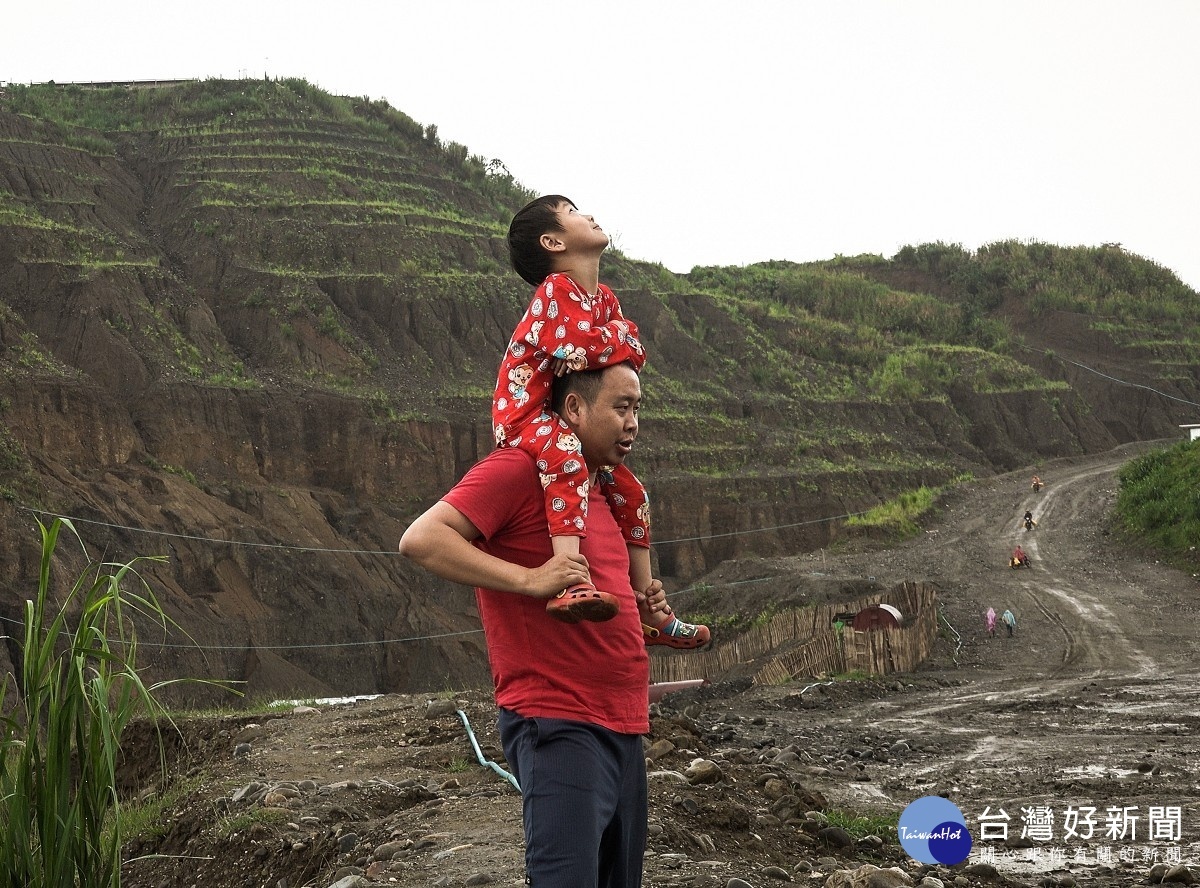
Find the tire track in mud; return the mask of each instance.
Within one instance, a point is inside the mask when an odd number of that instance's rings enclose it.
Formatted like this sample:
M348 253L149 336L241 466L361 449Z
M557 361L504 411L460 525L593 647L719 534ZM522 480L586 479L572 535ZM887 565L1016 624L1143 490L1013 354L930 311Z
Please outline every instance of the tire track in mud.
M994 557L998 540L1007 554L1019 542L1034 561L1030 569L1011 570L1006 566L991 574L966 568L961 573L976 574L971 586L989 589L985 595L1018 595L1019 626L1009 655L1022 658L1022 663L1005 665L1001 673L976 675L970 687L928 695L921 699L901 698L873 701L850 717L833 716L830 723L869 722L874 728L912 732L948 725L966 744L959 757L967 761L1021 757L1027 753L1024 742L996 738L997 720L1006 725L1014 703L1065 699L1090 686L1120 687L1157 682L1164 674L1157 659L1146 652L1140 637L1159 631L1143 619L1145 594L1130 587L1123 600L1113 592L1129 584L1118 573L1095 563L1095 553L1077 538L1083 528L1094 526L1103 511L1100 493L1107 486L1116 487L1116 472L1132 455L1124 449L1058 468L1055 479L1037 493L1027 490L1015 503L1003 504L1002 481L990 482L997 494L978 500L987 505L975 513L953 519L933 537L918 544L918 548L936 550L930 559L950 554L966 563ZM1025 531L1020 516L1028 508L1039 525L1032 531ZM1175 693L1199 684L1181 675L1172 681ZM988 542L988 527L1005 528ZM1023 473L1010 473L1010 482Z
M1096 481L1114 477L1124 460L1077 471L1043 489L1043 493L1031 493L1021 505L1032 513L1037 527L1027 531L1020 520L1009 538L1013 545L1022 545L1034 565L1020 583L1027 601L1062 632L1064 647L1061 666L1052 675L1066 678L1074 674L1089 678L1110 672L1128 672L1137 677L1155 674L1157 664L1129 638L1113 610L1094 595L1082 590L1074 580L1085 566L1073 558L1063 559L1053 545L1055 534L1068 533L1083 520L1082 510L1096 508L1090 499L1094 494ZM1041 537L1047 537L1047 554L1042 554Z
M846 558L845 569L880 575L884 582L925 576L942 587L942 605L963 646L910 676L899 676L893 693L862 700L846 689L847 705L823 705L778 714L786 733L809 736L846 754L867 752L869 783L827 787L833 799L854 809L875 806L893 812L917 797L938 794L954 800L971 824L988 806L1018 813L1026 806L1045 805L1061 813L1065 805L1148 809L1152 806L1181 806L1184 827L1180 845L1184 860L1200 866L1200 673L1195 664L1196 579L1122 549L1109 534L1106 517L1118 489L1117 472L1125 462L1165 442L1142 442L1102 454L1059 460L1036 469L1050 483L1035 495L1028 487L1031 469L981 481L947 500L940 520L921 538L887 554L871 553ZM987 636L982 612L1010 608L1019 616L1016 636ZM1072 869L1077 884L1109 887L1130 884L1128 874L1115 875L1089 865ZM902 739L922 753L872 761L871 748L885 750ZM1033 558L1031 569L1010 570L1007 557L1018 542ZM1039 526L1025 532L1020 516L1029 508ZM1016 865L1008 873L1023 880L1033 871Z

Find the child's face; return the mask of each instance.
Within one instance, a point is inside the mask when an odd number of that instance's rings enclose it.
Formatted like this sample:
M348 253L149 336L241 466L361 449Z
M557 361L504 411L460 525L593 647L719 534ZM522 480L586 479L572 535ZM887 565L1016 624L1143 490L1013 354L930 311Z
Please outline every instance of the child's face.
M563 230L554 234L567 246L568 252L589 252L606 248L609 243L609 238L592 216L582 213L570 203L562 203L555 212Z

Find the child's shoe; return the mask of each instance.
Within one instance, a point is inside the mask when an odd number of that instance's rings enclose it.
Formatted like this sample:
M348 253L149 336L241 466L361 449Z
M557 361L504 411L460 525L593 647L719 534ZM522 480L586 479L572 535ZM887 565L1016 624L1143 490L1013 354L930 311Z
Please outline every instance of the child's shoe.
M619 602L612 594L598 590L589 584L578 584L562 591L548 601L546 607L547 614L555 619L565 623L574 624L582 621L603 622L612 619L619 611Z
M707 626L689 624L670 614L665 621L656 628L643 623L644 642L647 646L664 645L680 649L695 649L706 646L711 641L711 633Z

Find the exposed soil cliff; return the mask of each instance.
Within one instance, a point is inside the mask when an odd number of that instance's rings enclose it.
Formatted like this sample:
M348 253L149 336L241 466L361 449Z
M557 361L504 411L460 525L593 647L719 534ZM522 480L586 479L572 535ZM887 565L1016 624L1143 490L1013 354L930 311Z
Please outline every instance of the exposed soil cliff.
M496 362L528 293L504 267L503 224L519 191L486 191L427 138L390 119L385 129L288 117L149 123L105 134L112 152L78 147L86 132L0 111L0 547L0 618L15 619L37 573L37 517L71 515L91 557L114 561L164 554L167 563L141 565L170 615L191 635L145 638L150 673L210 675L244 681L250 697L426 690L475 682L486 670L471 593L416 572L395 553L404 526L490 448L488 401ZM1029 343L1059 351L1029 358L1048 379L1065 379L1072 388L987 391L952 385L948 396L891 403L864 396L804 397L741 364L750 335L795 350L785 331L710 293L658 292L649 271L617 256L607 268L653 357L644 381L649 400L633 465L655 498L658 571L677 589L732 559L813 551L839 539L837 517L862 510L916 486L942 484L961 473L985 476L1049 458L1107 450L1119 442L1172 435L1182 415L1170 399L1084 371L1060 357L1103 355L1111 374L1196 398L1196 380L1152 380L1136 355L1109 350L1081 317L1022 327ZM55 566L64 584L84 562L64 545Z

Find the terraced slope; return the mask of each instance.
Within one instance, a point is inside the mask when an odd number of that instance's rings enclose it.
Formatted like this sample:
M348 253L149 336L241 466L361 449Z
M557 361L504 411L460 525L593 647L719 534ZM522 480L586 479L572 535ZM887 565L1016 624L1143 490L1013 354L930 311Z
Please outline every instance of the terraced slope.
M0 617L14 618L36 568L35 510L74 516L92 556L166 555L169 562L145 569L199 647L161 648L155 669L243 678L253 695L421 689L483 676L480 644L469 592L434 582L401 563L394 549L405 524L490 448L487 407L498 357L529 293L507 266L502 237L512 212L531 196L498 161L479 158L382 102L329 95L300 80L187 82L160 89L11 87L0 98L0 423ZM635 466L655 497L659 572L680 585L732 558L795 553L834 543L845 531L832 517L862 510L909 490L1174 433L1182 401L1200 401L1196 359L1196 310L1171 274L1133 256L1009 249L974 255L932 244L894 257L695 271L684 277L612 252L601 270L640 325L652 358L644 377L647 400ZM1136 391L1078 368L1090 362L1136 376ZM68 576L83 560L64 551L60 566Z

